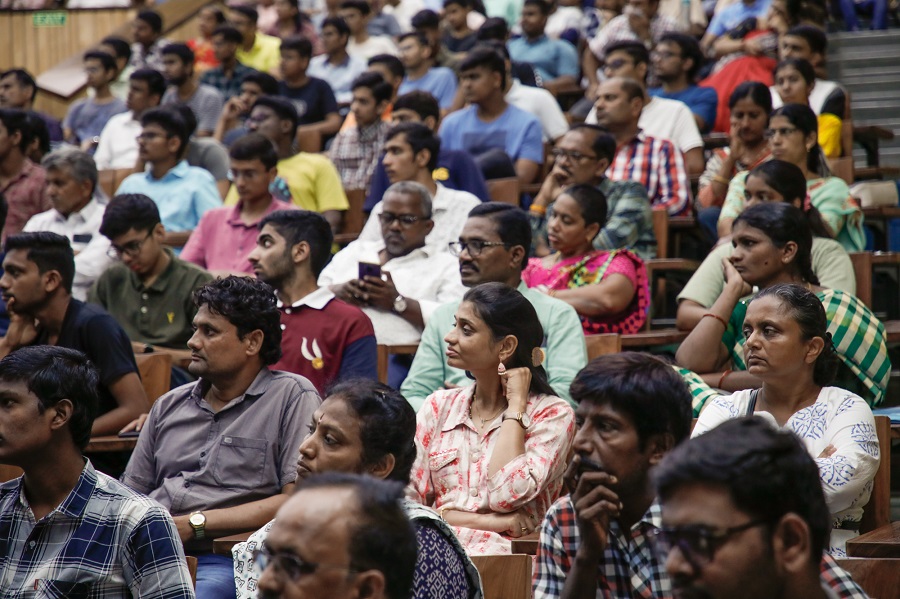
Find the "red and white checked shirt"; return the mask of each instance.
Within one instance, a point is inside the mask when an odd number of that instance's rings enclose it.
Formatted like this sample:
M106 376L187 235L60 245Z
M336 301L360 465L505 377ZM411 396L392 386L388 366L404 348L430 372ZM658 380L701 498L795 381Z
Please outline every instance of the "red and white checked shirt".
M633 180L639 182L647 189L651 204L655 207L664 206L671 217L689 214L691 203L690 183L685 170L682 154L669 140L654 138L640 131L631 141L619 146L614 160L607 171L607 176L614 181Z

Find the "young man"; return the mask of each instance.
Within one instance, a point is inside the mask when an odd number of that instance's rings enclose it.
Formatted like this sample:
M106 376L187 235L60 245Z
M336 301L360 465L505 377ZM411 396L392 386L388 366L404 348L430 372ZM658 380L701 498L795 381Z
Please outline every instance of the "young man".
M703 63L703 55L699 45L693 37L675 32L669 32L662 36L651 56L653 67L662 86L648 90L649 96L680 101L690 109L700 131L705 133L710 130L716 119L718 100L715 89L697 86L695 82L696 75Z
M109 203L102 218L100 233L108 239L119 262L105 271L90 290L89 301L101 306L111 314L127 333L136 353L147 353L158 350L171 354L175 365L191 359L185 345L192 334L191 322L196 310L192 300L193 291L212 280L211 274L176 257L170 248L164 247L165 230L160 221L158 208L151 198L141 194L116 195Z
M230 277L209 283L195 292L194 334L188 342L191 353L189 372L200 379L169 392L154 403L121 481L156 500L172 514L187 553L198 557L197 599L224 599L235 596L233 558L212 554L212 539L243 530L255 530L268 522L293 491L298 447L321 399L305 378L268 368L281 357L281 330L275 298L269 286L249 277Z
M145 9L138 13L131 25L133 39L131 56L129 64L133 69L146 68L152 68L159 71L163 70L163 64L161 50L171 42L162 37L163 22L161 17L155 10Z
M198 84L194 72L194 53L186 44L176 43L166 46L162 51L164 67L163 72L169 87L163 97L161 104L184 104L191 108L197 120L197 137L211 136L224 106L224 99L220 90L205 84Z
M259 221L274 211L294 208L292 204L275 199L269 189L277 175L278 156L272 143L259 133L250 133L235 142L229 150L231 177L238 196L238 204L214 209L205 213L183 249L180 257L209 271L215 276L250 274L254 271L246 256L255 248Z
M442 143L450 150L466 150L476 158L486 178L515 175L523 185L532 183L539 173L543 158L542 133L540 123L535 117L507 103L504 97L506 86L506 66L504 60L496 51L486 48L478 48L469 54L460 66L462 89L469 106L446 117L441 125L440 132Z
M221 206L220 197L213 176L206 170L190 166L183 158L189 139L187 124L175 108L157 108L147 111L141 118L142 132L138 137L139 157L147 166L145 171L132 174L123 181L115 194L138 193L147 195L157 203L166 232L165 243L174 247L180 247L184 245L205 211Z
M75 299L85 301L89 288L112 262L108 255L109 243L100 233L100 226L105 208L105 200L101 203L100 189L97 184L98 174L94 161L87 153L70 146L63 146L44 157L42 165L46 173L46 194L53 206L50 210L32 217L26 224L23 230L27 232L47 231L59 234L68 238L75 254L75 274L73 282L72 294Z
M323 140L329 138L340 129L342 122L335 97L330 85L324 80L309 76L307 72L312 54L312 43L301 35L282 40L281 51L281 73L283 78L279 85L279 95L290 100L297 111L299 127L296 134L299 141L306 134L319 134Z
M444 0L443 7L443 20L445 27L441 40L442 44L451 56L457 59L463 58L466 53L473 49L477 41L476 32L469 28L468 17L472 7L470 0Z
M26 71L22 69L10 69L0 74L0 108L10 108L19 109L27 112L33 110L33 105L37 92L37 85L32 76ZM44 113L35 112L46 124L51 142L62 142L64 137L60 121Z
M313 57L310 61L307 72L309 76L318 78L328 82L334 93L337 102L341 104L348 104L352 101L351 83L366 70L366 61L357 56L351 56L347 51L350 35L350 29L341 17L325 17L322 23L320 37L324 50L323 54Z
M78 146L83 150L93 155L99 142L99 136L108 120L113 116L127 111L126 104L111 93L110 84L118 74L115 59L107 53L98 51L86 52L83 59L88 85L94 92L93 96L77 102L70 107L63 122L64 140L69 143Z
M115 434L149 407L138 373L131 345L126 334L111 316L99 307L71 298L72 283L74 278L74 256L67 238L50 232L22 233L9 237L4 245L3 275L0 279L0 288L11 315L10 325L6 335L0 342L0 356L5 356L24 346L33 345L54 345L78 350L86 354L100 372L99 409L91 430L91 435L108 435Z
M521 273L527 264L531 238L530 224L524 211L508 204L487 202L473 208L451 252L458 257L457 269L463 285L470 288L486 282L501 282L518 290L533 304L545 333L547 360L544 365L551 385L561 397L568 398L569 386L578 370L588 362L585 347L580 341L583 332L577 313L569 304L534 289L530 289L521 281ZM459 301L454 301L436 308L424 331L414 361L401 390L404 396L417 411L431 393L444 387L469 385L464 371L450 367L447 363L445 336L452 327Z
M110 36L103 39L97 47L97 49L113 56L116 62L117 72L117 76L110 84L110 89L113 95L125 102L129 89L129 82L130 76L135 69L129 64L132 55L131 44L123 38L115 36ZM88 90L89 95L92 90Z
M247 122L250 131L259 133L268 139L274 146L278 155L278 176L269 189L275 198L321 214L326 218L335 232L339 230L343 213L349 206L339 175L333 163L325 155L294 151L293 146L296 135L298 117L292 103L286 99L274 97L260 97L254 105ZM238 202L238 193L233 185L226 198L225 204L231 206Z
M457 89L457 78L453 71L446 67L435 66L431 47L424 35L414 32L408 32L399 37L399 43L400 57L406 70L406 74L397 93L401 95L414 91L424 91L429 93L437 99L443 113L449 112L455 100Z
M94 157L98 170L106 170L134 168L138 161L138 143L137 138L141 131L140 119L146 111L158 106L166 89L165 78L157 71L146 67L133 71L129 80L129 87L126 105L128 111L111 117L102 130Z
M229 25L220 25L213 32L211 37L214 55L219 65L208 69L200 75L200 84L209 86L218 90L226 101L240 93L240 86L246 75L255 72L255 70L239 62L236 55L239 45L243 43L243 35L235 28Z
M359 377L377 379L377 347L372 323L360 309L339 299L327 288L318 286L317 279L330 258L333 238L329 225L320 215L309 211L292 210L272 212L260 220L257 243L248 257L256 277L275 288L282 325L282 358L272 367L304 376L324 395L328 387L337 380Z
M240 93L226 101L212 137L228 146L248 132L245 121L257 99L263 96L274 96L278 94L279 82L270 74L254 71L244 76L240 86Z
M195 137L197 121L191 108L184 104L174 104L174 109L178 112L185 124L188 135L188 145L185 154L185 159L190 166L201 168L209 172L215 179L220 198L224 198L230 186L228 171L229 164L227 149L221 142L210 137ZM142 169L143 163L138 163Z
M365 61L378 54L387 54L396 55L398 50L389 36L372 36L368 31L368 24L371 18L372 8L366 0L344 0L340 5L340 16L346 23L350 31L350 37L346 52Z
M229 7L229 23L243 35L243 42L237 50L236 59L246 66L265 73L276 74L280 60L279 49L282 42L279 38L261 33L257 29L258 13L255 7L242 4L237 4Z
M174 599L193 599L194 593L181 544L171 516L157 504L97 470L81 454L91 435L91 425L97 412L99 375L83 353L58 346L25 347L0 360L3 409L0 413L3 442L0 448L0 463L22 467L24 476L0 485L0 576L4 581L4 593L10 596L72 596L91 593L111 596L170 597Z
M4 197L8 207L8 213L3 230L3 238L20 233L28 220L36 214L44 212L52 207L45 193L45 171L26 157L26 151L32 141L32 131L29 126L26 112L16 109L0 108L0 194Z
M351 104L351 109L356 121L355 127L343 130L335 137L329 152L329 156L339 172L344 189L361 189L366 190L379 158L389 124L382 120L381 116L391 99L392 89L381 76L375 73L364 73L353 82L352 87L353 100Z
M509 41L508 46L511 59L522 62L530 63L538 71L544 87L552 90L577 85L580 68L576 49L568 41L549 38L545 33L545 29L552 5L545 0L524 0L521 17L522 36Z
M372 11L371 16L368 21L367 28L369 35L374 36L382 36L394 39L403 32L398 22L393 15L383 11L383 0L371 0L369 3Z

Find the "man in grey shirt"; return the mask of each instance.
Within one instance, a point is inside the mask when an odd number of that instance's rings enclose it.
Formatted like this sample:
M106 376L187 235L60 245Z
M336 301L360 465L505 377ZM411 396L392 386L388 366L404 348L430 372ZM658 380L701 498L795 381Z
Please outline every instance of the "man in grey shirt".
M196 133L197 137L207 137L212 135L224 105L224 97L218 89L208 85L198 83L194 71L195 53L184 43L173 43L162 49L163 73L169 87L161 100L163 105L180 103L189 106L195 114L198 124Z
M232 558L212 554L212 539L260 527L269 521L293 491L299 445L321 399L307 378L267 368L281 357L281 325L272 288L258 280L234 276L209 283L194 293L198 311L194 319L195 333L188 343L193 358L188 370L200 380L173 390L156 401L142 427L138 442L121 481L161 503L173 516L187 553L198 557L197 598L222 599L235 596Z

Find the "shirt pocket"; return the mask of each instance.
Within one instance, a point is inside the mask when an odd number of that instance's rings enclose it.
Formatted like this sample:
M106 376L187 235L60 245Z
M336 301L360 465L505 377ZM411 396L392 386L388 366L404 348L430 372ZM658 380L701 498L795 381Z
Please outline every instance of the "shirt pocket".
M266 475L271 469L266 467L265 463L268 443L265 439L245 438L233 436L223 436L217 446L213 469L213 476L217 483L225 487L249 489L258 487L262 485Z
M463 483L460 470L459 449L455 448L439 451L429 454L429 466L436 496L443 496L454 490L461 488Z
M92 587L91 583L41 579L37 579L35 586L35 595L29 595L35 599L86 599L90 596Z

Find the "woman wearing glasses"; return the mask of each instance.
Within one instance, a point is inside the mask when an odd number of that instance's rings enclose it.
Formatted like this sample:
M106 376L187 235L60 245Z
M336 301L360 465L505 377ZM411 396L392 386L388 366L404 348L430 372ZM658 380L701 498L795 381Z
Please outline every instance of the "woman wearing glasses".
M383 384L369 380L358 379L343 382L335 386L316 412L309 428L309 435L300 446L297 470L299 479L325 472L365 473L378 478L408 483L416 452L414 438L416 427L414 410L398 392ZM452 599L482 599L479 575L450 528L434 511L407 500L404 507L416 530L418 553L411 599L429 599L437 597ZM232 550L238 599L255 598L258 579L262 571L254 559L254 549L260 549L274 523L274 519L244 542L235 545ZM288 578L287 584L298 581L303 575L298 563L296 572L283 571L279 574Z
M429 396L418 413L416 439L418 450L408 496L439 511L442 518L452 526L470 555L511 553L510 539L537 531L544 514L560 493L566 460L575 435L574 413L566 401L556 396L541 365L545 357L541 348L544 332L533 306L521 293L502 283L486 283L468 290L457 310L454 328L446 334L448 364L467 372L476 382L471 386L438 391Z
M848 186L842 179L832 176L825 160L825 156L818 143L818 122L815 113L807 106L799 104L787 104L771 113L769 129L766 131L773 157L796 165L803 173L807 183L807 190L811 203L819 212L832 235L847 251L859 251L865 248L865 235L862 227L863 215L856 201L850 195ZM718 223L718 232L720 237L730 234L733 221L745 207L745 192L747 173L742 173L732 178Z
M571 305L579 315L585 334L610 333L630 334L638 332L646 321L649 304L649 291L647 273L642 260L627 250L596 250L592 242L607 221L607 198L593 185L574 185L564 190L555 201L548 215L548 240L553 253L542 258L531 258L522 274L522 279L529 287L538 289Z

